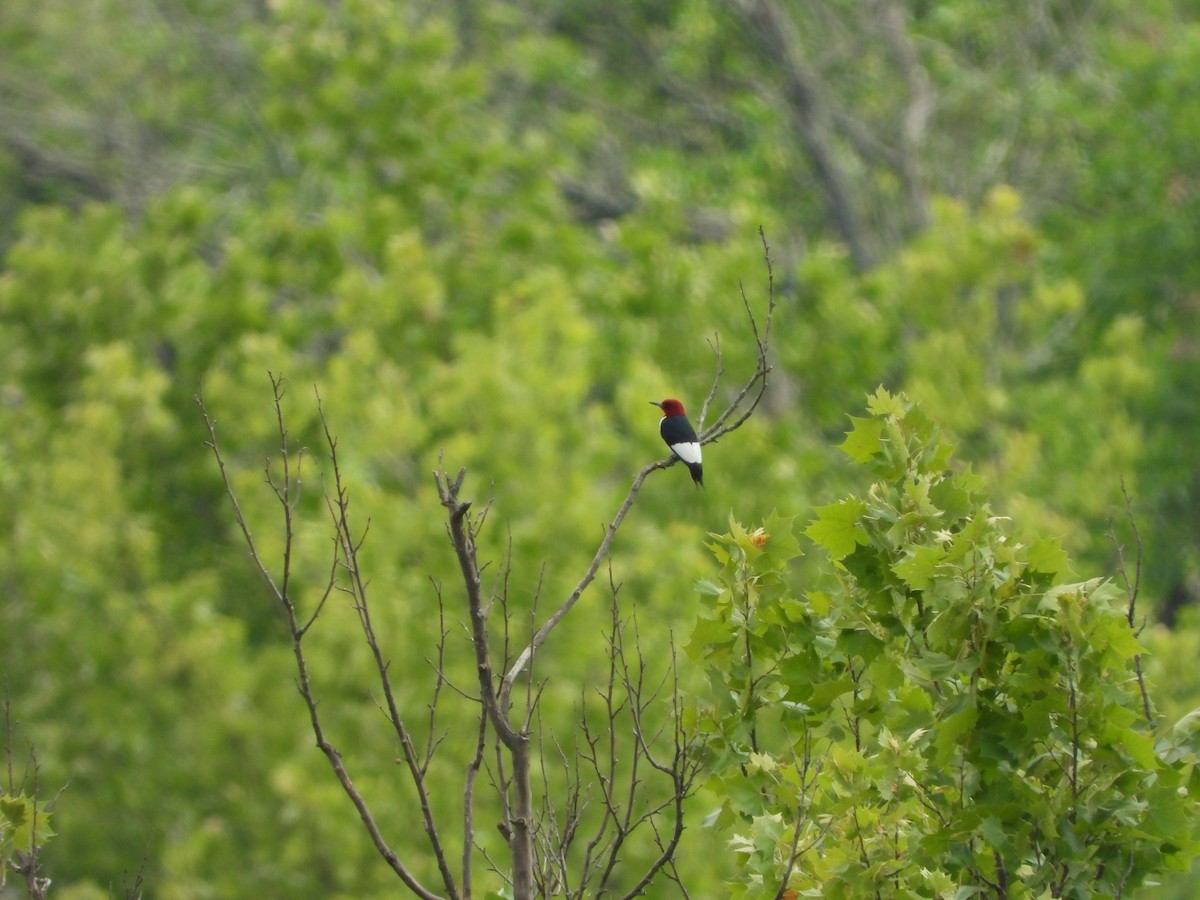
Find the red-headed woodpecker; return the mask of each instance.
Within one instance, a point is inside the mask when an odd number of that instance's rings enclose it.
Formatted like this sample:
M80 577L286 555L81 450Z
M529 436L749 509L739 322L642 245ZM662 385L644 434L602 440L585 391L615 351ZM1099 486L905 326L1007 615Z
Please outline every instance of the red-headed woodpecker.
M667 399L661 402L650 401L651 405L659 406L663 413L660 425L660 434L672 452L676 456L687 466L694 482L699 486L703 486L701 445L693 427L686 416L683 404L678 399Z

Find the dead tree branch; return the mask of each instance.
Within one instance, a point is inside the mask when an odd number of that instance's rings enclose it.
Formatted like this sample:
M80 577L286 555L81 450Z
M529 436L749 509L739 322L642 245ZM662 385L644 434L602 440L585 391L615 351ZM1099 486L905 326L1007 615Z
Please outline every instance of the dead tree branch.
M532 677L538 651L595 578L648 476L677 462L674 456L647 464L638 471L581 578L560 605L543 618L536 599L531 606L528 644L511 658L507 569L497 595L484 596L476 542L486 514L462 496L465 468L451 478L439 463L434 478L464 585L469 617L468 627L479 690L477 699L455 685L446 675L444 618L440 618L436 658L430 662L435 678L426 718L428 736L422 753L404 721L372 615L361 553L371 524L356 529L335 439L318 392L315 401L332 474L324 497L333 532L332 563L312 612L300 613L293 584L296 520L305 450L292 444L283 412L285 380L270 373L278 437L279 463L266 462L265 477L281 513L283 542L279 572L265 562L241 506L216 435L216 424L201 395L195 397L208 431L208 442L252 563L283 612L290 634L298 690L307 708L311 732L380 855L411 892L422 899L440 896L416 877L385 838L367 802L354 783L323 722L304 643L332 594L347 596L370 652L382 697L380 705L399 744L407 778L415 792L428 847L436 863L445 896L456 900L472 895L471 854L477 850L508 884L515 899L528 900L540 892L565 890L581 897L590 880L602 892L608 890L624 844L635 830L648 828L659 852L627 896L639 895L660 872L679 883L673 860L683 828L683 802L693 791L700 769L694 736L683 730L673 642L669 673L655 685L648 682L636 624L620 621L614 584L609 685L605 697L610 744L584 730L588 750L574 757L594 767L604 807L598 834L586 848L584 874L576 880L567 869L567 856L581 824L586 792L576 773L562 825L551 815L540 833L533 806L533 731L538 722L542 687ZM462 802L464 832L460 879L456 881L435 818L426 779L439 744L437 706L443 687L479 706L472 756L465 768ZM699 440L710 444L742 426L758 408L767 385L775 290L769 246L760 228L767 273L766 315L760 323L742 290L742 299L755 343L755 369ZM495 751L494 770L488 768L501 808L500 830L509 845L511 869L502 872L475 838L475 790L478 774L486 764L489 742ZM617 719L627 723L633 738L618 790L618 747L612 742ZM497 599L503 619L503 642L497 654L491 649L487 618ZM718 395L724 369L718 340L714 340L715 376L703 413ZM646 716L670 692L669 724L651 726ZM666 780L665 796L651 802L641 796L647 776ZM513 721L512 689L525 678L525 710ZM542 868L538 869L537 842L551 838ZM633 655L627 654L626 629L633 630ZM664 814L673 820L669 829L659 827ZM543 778L547 744L540 744Z
M319 392L316 397L319 416L327 446L334 479L334 496L326 495L326 502L335 530L335 539L339 548L346 585L340 589L350 597L366 642L371 652L386 705L386 713L402 752L403 758L418 796L423 826L436 859L443 883L450 896L457 896L454 879L438 832L425 782L427 763L423 763L399 710L388 672L389 664L385 659L375 631L368 601L367 584L359 564L359 554L370 524L358 535L351 527L349 516L350 501L347 489L343 482L337 451L337 441L330 431ZM440 688L440 679L435 688Z
M295 598L291 593L292 555L295 533L294 514L303 452L296 452L295 472L292 465L292 451L282 408L285 391L284 380L270 373L279 438L282 473L277 479L267 462L266 479L279 503L283 519L284 545L280 578L276 580L263 560L232 485L216 435L217 421L210 415L201 393L195 398L205 422L209 437L206 443L213 454L250 557L285 616L291 638L298 690L307 708L316 745L325 756L343 790L356 809L377 851L402 882L417 896L427 900L437 900L438 895L421 883L410 871L384 837L365 798L356 787L344 763L342 754L326 735L302 642L316 618L316 613L301 626ZM335 474L335 499L329 500L336 528L334 564L326 590L318 606L318 612L334 588L340 566L350 573L350 591L361 617L366 613L365 584L358 573L357 555L362 541L352 539L348 521L349 500L339 474ZM409 767L422 798L423 816L449 897L459 897L433 827L420 770L413 753ZM376 661L386 682L386 666L377 654ZM403 732L397 712L392 725ZM331 441L330 454L336 456L336 442ZM370 627L368 615L364 628Z
M518 679L532 669L537 652L557 625L565 618L594 579L645 480L655 471L675 464L675 456L643 466L634 477L625 498L607 527L589 566L567 597L533 632L530 640L497 683L490 649L476 541L480 523L470 517L471 501L460 498L466 471L461 468L453 478L440 467L433 473L439 497L448 514L448 528L465 586L481 700L487 721L508 753L509 773L505 778L504 754L497 753L497 784L504 810L502 828L513 858L511 882L515 898L533 897L537 880L533 805L530 723L538 702L530 679L523 722L516 724L510 719L512 690ZM742 298L756 346L755 369L716 420L700 435L702 443L711 443L742 426L757 409L768 383L770 338L775 304L774 280L769 244L759 229L768 276L767 310L761 329L743 289ZM652 756L650 740L639 731L641 709L632 709L638 745L634 760L647 762L654 769L670 775L677 790L674 831L665 839L658 837L661 855L639 884L638 892L671 860L682 831L682 801L690 792L696 772L689 768L690 741L677 730L672 762L663 764ZM599 883L605 884L616 865L621 844L632 830L653 818L666 807L653 808L634 819L632 797L620 801L611 794L611 774L600 769L593 744L591 760L601 783L607 821L612 823L615 835L611 844L601 841L589 849L589 858L600 844L609 848ZM614 675L636 706L647 692L634 677L622 654L613 657ZM709 399L716 396L723 369L718 344L714 344L716 375ZM543 882L565 879L561 867L557 875L543 873ZM639 784L635 773L628 790L635 793Z
M616 877L632 839L640 831L658 850L642 872L623 877L636 879L621 897L640 896L656 877L670 866L684 830L683 804L693 794L701 766L699 737L684 728L673 639L665 672L650 675L654 662L641 647L637 613L622 617L619 600L620 585L615 582L609 565L610 619L607 635L607 674L602 683L583 696L578 710L579 733L569 754L555 738L541 735L543 770L547 755L557 755L566 783L558 802L551 802L548 775L542 775L547 788L538 840L540 885L544 896L561 896L575 900L614 895ZM583 815L590 804L598 809L589 826ZM572 848L581 842L574 865L569 865ZM664 816L670 827L659 827Z
M481 699L488 721L509 753L512 768L513 810L506 818L507 836L513 861L512 880L514 897L523 898L533 896L533 806L531 784L531 760L529 736L525 730L514 728L509 720L508 693L498 696L494 683L480 575L475 544L477 529L468 516L472 501L459 499L459 493L466 475L466 469L460 469L453 481L439 469L435 474L440 500L448 512L451 537L466 588L473 644L477 665Z

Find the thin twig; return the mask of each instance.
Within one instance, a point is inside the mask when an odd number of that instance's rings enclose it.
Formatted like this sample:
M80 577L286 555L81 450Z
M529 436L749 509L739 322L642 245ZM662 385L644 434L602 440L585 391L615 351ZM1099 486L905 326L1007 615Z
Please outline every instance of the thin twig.
M474 841L474 787L477 775L483 763L486 745L488 718L486 711L481 704L477 737L474 756L466 768L464 781L463 804L463 839L461 884L463 898L472 897L472 873L471 860Z
M702 767L698 736L689 734L684 727L678 676L677 653L673 633L670 639L671 716L673 742L671 762L667 764L657 762L641 725L640 715L635 723L634 734L651 766L671 778L672 790L668 801L647 815L655 815L669 804L672 808L672 829L666 841L659 841L660 853L647 869L640 880L623 896L627 899L640 896L657 874L673 862L684 828L683 804L695 792ZM643 658L639 647L638 658Z
M226 493L232 504L236 521L241 531L252 561L277 601L286 606L290 603L276 583L270 571L261 558L245 518L225 465L223 457L219 451L216 436L216 421L209 416L201 390L194 399L201 411L209 436L205 444L214 454ZM282 397L280 383L273 374L269 373L275 393L277 404Z
M720 344L720 333L714 332L712 340L708 342L714 358L714 378L709 391L703 403L697 419L697 427L703 432L703 427L709 408L714 400L724 373L724 367Z
M37 760L36 753L31 747L30 754L32 765L32 782L30 796L31 817L28 849L21 847L14 847L12 864L17 872L24 877L27 897L31 900L45 900L50 884L50 878L39 877L41 866L38 838L40 809L37 799L40 791L40 765Z
M454 878L433 815L432 805L425 782L425 769L400 712L389 675L389 663L385 660L375 631L367 594L368 587L359 564L359 554L370 526L369 522L356 541L349 517L349 494L342 480L336 440L330 430L319 392L314 389L319 420L325 436L334 479L334 497L327 496L327 503L341 548L343 569L346 575L352 600L365 639L371 652L387 708L387 716L401 748L403 757L418 798L424 830L438 866L444 888L451 897L458 896Z
M743 288L739 285L741 297L755 340L757 351L757 361L756 370L712 426L704 430L700 437L702 443L711 443L728 433L737 429L755 412L766 389L771 368L768 359L771 329L776 302L773 269L769 246L761 226L758 232L763 246L768 282L767 312L761 333ZM743 408L743 404L753 391L753 395L748 405ZM731 424L725 424L736 415Z
M447 682L444 665L446 640L449 632L445 622L445 607L440 584L431 579L437 599L438 619L438 636L436 656L436 663L426 658L435 673L435 680L433 688L433 694L427 707L429 711L428 728L428 735L421 768L423 775L427 772L436 748L444 738L436 736L436 714L441 691Z
M422 900L437 900L438 895L426 888L404 864L383 836L365 799L355 786L345 766L340 752L326 737L302 644L303 636L314 620L310 618L303 628L299 625L294 600L280 585L290 585L291 554L284 556L284 571L278 584L265 564L246 521L229 477L216 435L216 421L209 414L201 393L195 399L205 422L209 437L206 444L212 452L251 558L285 615L291 637L299 691L309 713L310 726L317 746L326 758L344 792L355 807L377 851L406 886ZM284 503L285 543L289 544L294 536L286 489L279 489L275 495ZM284 392L284 380L269 372L276 411L281 409ZM280 413L277 418L281 432L281 444L284 460L284 484L288 481L286 430ZM450 896L457 897L450 884Z

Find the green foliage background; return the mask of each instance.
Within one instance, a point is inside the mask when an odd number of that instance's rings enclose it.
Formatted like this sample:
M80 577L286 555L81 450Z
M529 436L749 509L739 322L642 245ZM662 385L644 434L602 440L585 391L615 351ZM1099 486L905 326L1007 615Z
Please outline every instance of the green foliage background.
M662 453L649 400L678 395L695 411L712 380L711 335L720 334L728 388L753 366L740 292L761 309L767 291L758 226L772 243L778 299L773 384L761 416L706 452L706 492L693 492L678 469L652 477L614 547L614 572L652 647L695 621L695 579L711 575L704 535L778 511L800 517L848 492L853 476L833 448L878 383L904 390L951 434L1001 510L1035 532L1060 538L1083 573L1114 569L1108 521L1132 548L1120 483L1132 495L1145 548L1143 608L1167 610L1175 628L1147 625L1156 697L1168 715L1197 705L1195 617L1174 612L1200 578L1198 340L1200 26L1195 3L898 4L936 100L918 159L929 202L908 202L901 177L864 148L898 146L907 96L885 39L849 0L784 5L825 93L871 264L850 258L791 120L780 78L734 6L702 0L631 4L479 2L104 0L86 4L12 0L0 21L0 669L24 739L37 747L42 786L64 784L45 861L63 898L105 897L141 865L156 898L392 896L394 889L314 748L291 680L286 635L239 543L192 398L202 387L257 537L276 551L281 537L261 468L275 441L267 370L286 375L292 435L317 449L316 385L340 442L356 513L371 524L365 555L394 672L414 710L425 702L440 582L454 617L458 593L430 473L441 453L493 507L480 556L508 564L517 603L551 605L576 581L636 468ZM394 836L414 832L350 610L333 609L312 646L318 688L358 779ZM598 592L576 607L543 660L549 728L569 737L581 696L603 676L606 606ZM311 456L301 518L298 575L311 600L322 587L329 556L319 453ZM734 869L716 835L691 828L684 853L710 864L712 886ZM444 745L443 816L452 814L466 736ZM452 628L449 666L469 678L469 647Z

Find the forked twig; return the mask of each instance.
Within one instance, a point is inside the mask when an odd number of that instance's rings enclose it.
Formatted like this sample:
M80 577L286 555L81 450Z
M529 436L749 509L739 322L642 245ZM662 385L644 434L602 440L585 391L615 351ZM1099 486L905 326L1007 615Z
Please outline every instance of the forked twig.
M216 438L216 421L209 413L201 393L195 399L205 422L209 437L206 443L214 456L250 557L285 615L291 639L299 692L308 710L310 725L317 746L325 756L342 788L355 807L377 851L406 886L422 900L437 900L438 895L423 885L406 866L384 837L364 797L354 784L339 751L326 735L302 643L304 636L315 620L315 614L301 626L294 597L291 593L291 550L294 538L293 509L293 481L287 431L282 411L285 388L283 379L268 372L272 385L282 460L282 482L276 482L267 466L267 480L282 508L285 530L282 574L277 582L264 562L237 498ZM357 553L362 543L351 538L346 517L348 499L337 475L337 505L330 508L338 510L335 560L325 592L318 606L318 612L334 587L340 562L352 573L351 590L365 591L365 583L355 574ZM449 896L458 897L434 831L430 834ZM419 791L423 792L418 767L414 775ZM356 608L363 605L362 595L355 595ZM331 440L331 454L336 451L336 443ZM427 832L431 823L426 809Z

